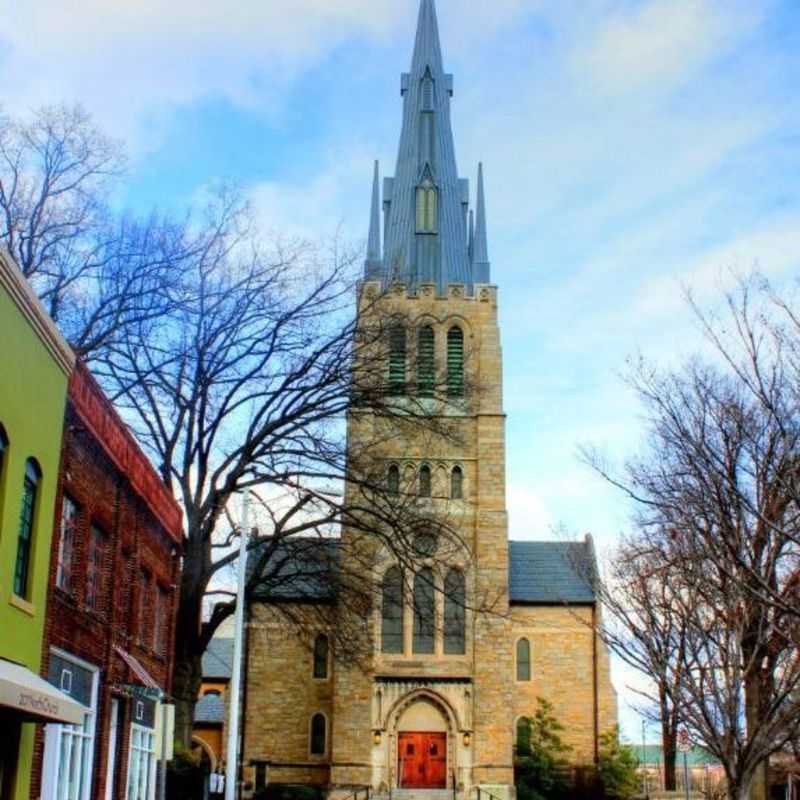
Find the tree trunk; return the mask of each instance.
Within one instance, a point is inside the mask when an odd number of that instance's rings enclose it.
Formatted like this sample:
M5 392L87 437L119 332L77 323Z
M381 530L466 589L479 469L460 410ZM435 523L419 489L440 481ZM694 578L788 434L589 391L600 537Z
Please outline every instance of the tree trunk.
M664 771L664 787L665 791L675 791L677 787L676 780L676 769L677 751L676 742L677 736L670 723L667 721L663 723L662 734L662 740Z
M181 577L180 595L176 626L173 694L175 705L175 743L188 751L191 747L192 732L194 717L194 711L202 681L202 659L204 648L201 637L201 624L203 593L199 587L202 583L186 569Z
M745 676L744 686L745 694L746 722L748 737L752 738L754 732L762 723L762 712L763 696L761 678L758 674ZM769 794L767 767L766 761L762 761L756 767L749 783L749 800L768 800Z

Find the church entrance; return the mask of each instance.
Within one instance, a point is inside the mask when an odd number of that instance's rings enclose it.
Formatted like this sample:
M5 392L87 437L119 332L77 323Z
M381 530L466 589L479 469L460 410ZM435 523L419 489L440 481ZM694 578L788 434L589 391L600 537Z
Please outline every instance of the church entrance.
M446 787L447 739L446 733L430 732L408 732L399 734L398 745L398 764L399 786L403 788L442 789Z

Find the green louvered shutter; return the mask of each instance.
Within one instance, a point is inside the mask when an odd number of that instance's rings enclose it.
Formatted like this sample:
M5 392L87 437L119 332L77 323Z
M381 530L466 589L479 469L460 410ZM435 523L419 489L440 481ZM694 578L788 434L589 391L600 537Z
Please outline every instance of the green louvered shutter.
M464 393L464 341L462 329L454 327L448 331L447 346L447 369L448 397L462 397Z
M433 396L435 384L435 349L434 330L429 326L424 326L418 331L417 364L417 380L418 396L423 397L429 397Z
M406 394L406 330L401 326L396 326L390 330L389 355L389 394L394 396Z

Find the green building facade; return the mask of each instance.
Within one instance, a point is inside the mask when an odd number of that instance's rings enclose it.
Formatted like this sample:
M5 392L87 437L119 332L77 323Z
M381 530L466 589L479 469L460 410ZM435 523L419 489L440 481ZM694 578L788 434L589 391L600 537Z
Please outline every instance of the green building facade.
M0 800L28 800L35 727L33 720L42 721L56 716L49 712L58 705L58 697L52 701L37 692L36 677L40 669L57 486L67 385L74 361L73 354L14 263L4 251L0 250L0 728L4 732L0 758Z

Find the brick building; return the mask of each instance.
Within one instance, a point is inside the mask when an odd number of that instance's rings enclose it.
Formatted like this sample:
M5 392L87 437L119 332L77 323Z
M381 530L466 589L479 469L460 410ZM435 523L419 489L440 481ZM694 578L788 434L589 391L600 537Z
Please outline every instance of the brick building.
M429 532L416 534L415 548L423 557L411 568L375 546L370 586L378 586L367 621L372 643L366 662L338 658L331 645L335 631L321 623L304 637L293 634L285 619L303 619L311 603L334 604L333 625L345 624L348 611L337 597L304 577L293 592L290 587L251 608L248 629L243 760L252 783L301 783L342 788L366 785L379 792L447 790L464 794L480 784L500 798L513 795L513 747L521 717L534 716L539 696L552 702L575 767L590 769L596 763L599 737L616 724L617 712L607 650L592 630L600 610L585 568L594 564L592 542L508 542L505 473L505 418L502 393L502 355L498 317L500 293L490 276L483 174L479 166L475 213L469 212L469 183L458 176L450 117L453 78L444 72L433 0L422 0L410 73L402 75L403 123L395 177L384 179L382 195L376 167L365 273L359 296L360 318L375 314L404 322L388 335L388 385L398 401L441 421L439 428L420 435L394 418L355 411L347 418L351 463L362 463L368 450L370 471L384 475L388 492L448 519L459 532L463 548L441 558L442 542ZM370 546L345 527L335 545L340 564ZM348 503L357 507L359 489L348 485ZM446 385L445 398L433 397L432 383ZM492 612L474 611L491 597Z
M151 800L155 797L157 704L160 694L169 692L182 530L181 510L86 367L76 366L68 390L49 581L48 604L42 666L43 676L88 709L83 726L47 725L38 738L30 798L59 798L65 800Z

